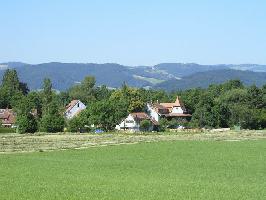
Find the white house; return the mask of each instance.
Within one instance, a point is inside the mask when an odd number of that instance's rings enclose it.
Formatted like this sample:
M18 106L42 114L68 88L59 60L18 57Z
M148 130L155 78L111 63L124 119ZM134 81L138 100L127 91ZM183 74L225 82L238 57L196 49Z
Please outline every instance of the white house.
M64 114L67 119L71 119L78 114L83 110L87 108L86 107L80 100L73 100L66 106L66 110Z
M153 129L159 124L156 121L151 119L146 113L142 112L137 112L139 113L130 113L127 117L126 119L125 119L118 125L116 127L117 130L126 130L132 132L139 132L140 130L140 122L144 120L149 120L151 123L151 127L150 125L149 131L155 130Z
M160 122L159 121L161 117L168 118L186 118L191 117L191 115L187 113L187 111L184 105L181 101L177 95L176 101L173 103L156 103L152 104L152 103L147 104L147 110L151 118L158 122Z

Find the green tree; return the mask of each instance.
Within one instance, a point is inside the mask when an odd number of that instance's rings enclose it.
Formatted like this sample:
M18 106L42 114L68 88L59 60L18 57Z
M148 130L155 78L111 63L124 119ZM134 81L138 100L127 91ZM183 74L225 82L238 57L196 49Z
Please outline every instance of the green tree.
M196 106L196 109L192 116L192 123L196 126L201 128L205 127L209 128L210 127L217 127L217 117L216 112L213 111L214 103L214 99L211 98L208 94L209 93L204 93L200 99L200 100Z
M84 80L80 83L82 84L76 85L74 86L69 89L69 95L71 99L78 99L82 101L83 102L88 105L90 103L96 100L95 84L96 84L95 78L92 76L88 76L84 78Z
M65 122L64 119L63 115L60 108L60 101L58 97L54 94L53 93L51 80L46 78L45 80L44 78L42 97L42 118L40 119L40 123L39 127L40 131L45 132L59 132L63 131Z
M43 112L47 112L49 108L49 104L52 102L53 96L52 87L52 83L50 79L49 78L45 78L43 82L43 87L42 98Z
M33 106L32 102L30 101L29 97L22 97L21 99L14 109L17 114L17 118L16 123L18 128L17 129L19 133L32 133L36 132L38 128L37 121L34 115L32 114Z
M87 113L89 117L88 122L89 120L91 124L93 124L97 127L103 128L106 131L113 130L117 124L121 121L121 119L127 116L127 111L125 105L124 105L119 102L115 102L111 100L103 100L105 101L100 101L92 103L87 109Z
M159 121L159 131L165 132L164 131L168 128L169 124L169 121L165 118L161 118Z
M83 110L82 112L77 115L79 116L76 116L71 119L67 121L68 126L68 130L71 132L76 132L87 131L87 133L90 129L90 125L89 121L88 117L89 118L86 112L86 110Z
M11 69L7 69L4 74L2 80L2 84L0 88L0 106L5 108L10 107L10 108L15 105L16 105L18 100L23 96L23 94L20 87L21 83L20 84L19 79L16 70Z
M259 89L256 85L254 85L250 86L247 90L248 96L249 107L252 108L257 108L259 109L264 107L263 91Z
M140 122L140 129L143 131L148 131L151 126L151 124L150 120L145 120L147 119L143 120Z
M116 102L120 102L125 104L129 113L132 112L137 112L144 111L145 109L145 103L143 99L143 97L138 89L127 87L129 86L123 85L124 86L120 89L113 92L109 99Z
M33 107L33 111L36 112L37 116L36 116L38 119L41 118L42 114L42 96L40 92L32 91L34 92L30 92L27 96Z
M64 118L60 112L58 102L54 101L52 101L49 105L48 109L44 112L40 121L40 131L45 132L62 132L64 128L65 123Z

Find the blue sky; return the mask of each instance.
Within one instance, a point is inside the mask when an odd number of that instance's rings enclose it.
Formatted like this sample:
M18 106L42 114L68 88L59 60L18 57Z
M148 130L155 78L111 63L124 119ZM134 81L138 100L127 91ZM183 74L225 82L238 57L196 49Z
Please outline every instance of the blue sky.
M202 64L241 63L251 63L266 64L266 0L149 0L71 0L0 0L0 62L13 61L21 61L29 63L38 63L55 61L68 62L91 62L100 63L113 62L128 65L151 65L163 62L193 62Z

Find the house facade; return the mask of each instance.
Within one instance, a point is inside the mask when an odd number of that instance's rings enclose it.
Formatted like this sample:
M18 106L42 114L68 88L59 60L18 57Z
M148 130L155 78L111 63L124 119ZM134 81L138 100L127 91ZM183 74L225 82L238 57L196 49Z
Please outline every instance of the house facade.
M162 118L172 119L173 118L179 118L186 119L191 117L191 115L187 113L187 111L184 105L177 95L176 101L173 103L148 103L147 106L147 110L151 118L158 122Z
M13 128L15 127L16 117L16 116L12 109L0 109L0 122L3 127L8 127Z
M158 123L154 120L152 120L150 116L143 112L139 112L137 113L130 113L127 117L126 119L122 120L122 122L118 125L116 126L116 130L122 130L132 132L137 132L141 131L140 125L141 121L145 120L149 120L151 122L150 124L149 131L151 131L155 130L156 126L158 126Z
M64 114L64 115L67 119L71 119L77 115L83 110L87 108L86 107L80 100L73 100L66 106L66 110Z

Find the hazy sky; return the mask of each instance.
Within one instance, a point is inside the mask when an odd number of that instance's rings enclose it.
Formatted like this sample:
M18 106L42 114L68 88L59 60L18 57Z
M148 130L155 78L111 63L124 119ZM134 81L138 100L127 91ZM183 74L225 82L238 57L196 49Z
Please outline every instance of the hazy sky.
M251 63L266 64L266 0L260 0L126 0L0 0L0 62L13 61L21 61L31 63L37 63L54 61L69 62L93 62L100 63L113 62L128 65L150 65L165 62L194 62L202 64L239 63Z

